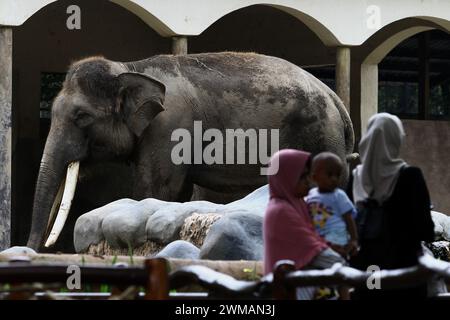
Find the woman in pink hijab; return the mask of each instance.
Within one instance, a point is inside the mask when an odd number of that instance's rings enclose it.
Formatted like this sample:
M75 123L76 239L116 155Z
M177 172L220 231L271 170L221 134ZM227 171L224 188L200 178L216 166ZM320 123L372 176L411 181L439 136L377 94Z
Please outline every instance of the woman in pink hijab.
M270 199L265 214L263 226L264 248L264 273L267 274L273 271L274 264L278 261L286 259L294 261L296 269L309 268L322 269L331 267L335 263L345 264L345 260L338 254L328 247L326 243L318 234L314 228L306 205L303 199L309 192L309 175L310 153L291 149L284 149L273 155L270 163L273 173L269 167L269 185ZM311 299L311 292L303 296L299 295L299 298Z

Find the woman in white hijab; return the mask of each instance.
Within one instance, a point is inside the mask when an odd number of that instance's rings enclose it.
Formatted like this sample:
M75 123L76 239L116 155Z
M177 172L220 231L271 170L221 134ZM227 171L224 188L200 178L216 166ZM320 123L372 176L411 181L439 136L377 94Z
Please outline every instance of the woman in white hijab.
M369 119L367 133L363 136L359 145L359 150L362 164L358 166L354 171L353 195L355 204L368 198L374 199L381 204L391 196L401 169L406 166L406 162L399 158L400 148L403 142L405 135L403 126L399 118L393 115L386 113L380 113L373 116Z
M383 215L381 236L375 239L365 239L363 235L360 240L360 252L351 264L365 271L369 265L376 265L383 269L393 269L413 266L417 264L417 258L421 253L421 241L430 242L434 240L434 225L431 218L429 193L421 170L416 167L408 166L406 162L400 158L400 151L405 135L403 126L399 118L386 112L374 115L370 118L366 134L362 137L359 148L362 163L353 171L352 194L354 202L361 204L370 199L375 201L383 209L379 211ZM357 288L357 294L360 298L383 299L426 298L427 294L426 285L415 286L400 290L368 290L364 288Z

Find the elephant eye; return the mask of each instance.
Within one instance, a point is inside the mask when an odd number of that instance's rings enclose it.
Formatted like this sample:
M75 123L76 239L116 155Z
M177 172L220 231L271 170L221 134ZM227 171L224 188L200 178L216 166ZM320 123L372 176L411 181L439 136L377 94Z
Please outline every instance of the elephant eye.
M75 115L75 122L78 127L83 128L88 126L92 123L94 119L93 119L92 115L89 114L83 111L77 111Z

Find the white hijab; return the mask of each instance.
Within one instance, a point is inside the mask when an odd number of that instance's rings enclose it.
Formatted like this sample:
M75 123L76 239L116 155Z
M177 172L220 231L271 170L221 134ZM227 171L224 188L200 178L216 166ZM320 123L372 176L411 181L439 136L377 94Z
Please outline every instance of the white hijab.
M353 171L354 179L353 187L354 203L370 198L377 200L381 204L390 197L395 187L399 173L402 167L406 165L406 162L399 158L399 152L405 136L403 125L398 117L387 113L380 113L373 116L369 119L367 131L359 143L359 150L362 164L357 166Z

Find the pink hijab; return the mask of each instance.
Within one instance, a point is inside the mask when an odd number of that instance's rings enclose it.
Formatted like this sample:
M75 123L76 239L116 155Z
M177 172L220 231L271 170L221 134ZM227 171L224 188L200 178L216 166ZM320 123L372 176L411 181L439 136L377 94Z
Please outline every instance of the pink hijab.
M295 195L295 189L308 161L310 154L302 151L290 149L283 149L272 156L271 163L278 160L278 172L273 175L269 175L269 183L270 199L265 214L263 226L264 248L264 274L272 272L273 267L276 262L283 259L288 259L294 261L297 269L302 268L312 261L313 258L323 250L327 248L325 241L317 234L313 226L308 210L304 201Z

